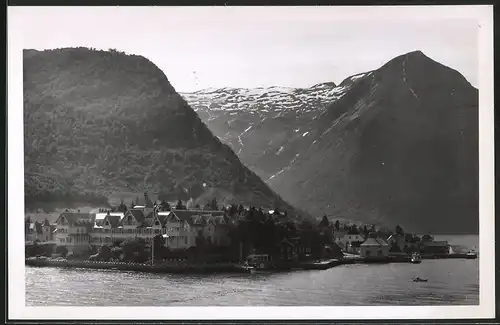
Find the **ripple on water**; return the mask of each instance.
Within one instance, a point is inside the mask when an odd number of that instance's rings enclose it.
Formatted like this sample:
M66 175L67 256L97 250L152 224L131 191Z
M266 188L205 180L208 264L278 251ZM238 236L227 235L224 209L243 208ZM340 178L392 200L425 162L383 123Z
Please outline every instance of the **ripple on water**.
M33 306L55 306L59 305L88 306L201 306L207 305L232 306L252 305L257 306L317 306L326 305L337 306L360 305L422 305L479 304L479 275L478 260L426 260L419 264L345 265L322 271L306 271L282 273L266 275L221 275L193 276L96 270L26 267L26 304ZM416 283L411 280L415 275L430 279L427 283Z

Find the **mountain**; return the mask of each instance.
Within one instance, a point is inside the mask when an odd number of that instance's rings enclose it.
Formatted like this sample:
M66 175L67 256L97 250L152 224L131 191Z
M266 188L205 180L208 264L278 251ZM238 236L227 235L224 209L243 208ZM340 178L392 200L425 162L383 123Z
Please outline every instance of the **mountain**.
M328 104L294 109L302 112L307 110L311 113L302 119L283 119L273 114L262 114L262 120L273 120L275 126L262 133L254 132L262 145L267 139L269 146L266 153L265 144L247 154L244 147L239 155L244 162L262 176L286 200L316 215L324 213L338 217L393 226L398 223L405 228L416 232L453 233L478 233L478 92L460 73L429 58L418 50L395 58L376 70L348 78L330 92L342 94ZM248 111L238 110L227 123L245 129L250 127L258 129L246 121ZM217 124L206 122L212 131L221 137L219 127L225 122L218 120ZM244 144L251 143L246 132ZM186 96L189 102L193 102L193 97ZM298 130L295 134L289 130ZM288 152L284 158L279 157Z
M122 198L127 193L133 198L146 190L168 199L186 198L217 198L219 202L283 208L292 213L297 212L243 164L229 147L218 140L171 85L162 71L146 58L115 51L100 51L84 48L67 48L47 51L24 50L24 126L26 207L33 208L50 201L59 206L84 201L102 204L106 197Z
M350 86L347 80L342 87L337 87L334 82L321 83L308 88L296 88L278 87L247 89L241 88L206 89L191 93L181 93L210 129L221 141L227 144L237 153L241 160L261 177L267 179L287 165L295 156L301 144L309 145L305 137L309 134L308 129L303 127L312 120L333 101L342 97ZM348 80L355 80L363 75L357 75Z

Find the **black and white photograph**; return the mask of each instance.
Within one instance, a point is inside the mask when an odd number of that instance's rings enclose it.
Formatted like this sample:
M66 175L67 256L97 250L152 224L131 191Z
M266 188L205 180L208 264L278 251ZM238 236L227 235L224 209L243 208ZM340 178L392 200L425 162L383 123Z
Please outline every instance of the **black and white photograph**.
M493 79L493 6L275 7L114 7L8 7L8 174L9 305L12 318L51 319L265 319L486 318L495 316L494 272Z

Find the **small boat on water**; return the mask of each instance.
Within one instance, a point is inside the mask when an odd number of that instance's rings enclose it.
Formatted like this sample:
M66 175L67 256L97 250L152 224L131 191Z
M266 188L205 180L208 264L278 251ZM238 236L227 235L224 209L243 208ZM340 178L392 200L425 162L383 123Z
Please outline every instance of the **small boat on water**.
M474 250L470 250L466 255L466 258L469 259L475 259L477 258L477 254Z
M414 277L413 280L413 282L427 282L428 280L429 279L425 279L418 277Z
M410 260L410 263L415 264L420 264L422 262L421 257L419 254L415 253L413 253Z

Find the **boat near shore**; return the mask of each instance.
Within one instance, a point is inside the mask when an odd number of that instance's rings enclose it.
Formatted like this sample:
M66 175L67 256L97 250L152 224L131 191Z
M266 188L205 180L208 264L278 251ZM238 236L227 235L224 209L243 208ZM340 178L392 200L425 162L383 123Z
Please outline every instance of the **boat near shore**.
M466 259L476 259L478 257L476 252L473 250L469 250L471 251L467 252L466 257L465 255Z
M420 264L422 261L420 255L416 253L413 253L410 260L410 263L415 264Z

